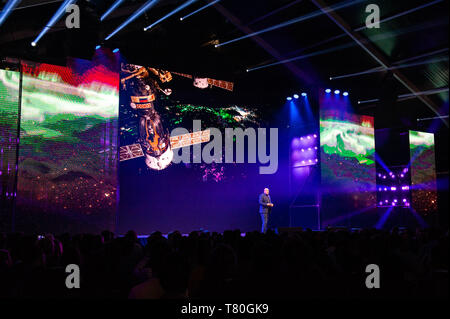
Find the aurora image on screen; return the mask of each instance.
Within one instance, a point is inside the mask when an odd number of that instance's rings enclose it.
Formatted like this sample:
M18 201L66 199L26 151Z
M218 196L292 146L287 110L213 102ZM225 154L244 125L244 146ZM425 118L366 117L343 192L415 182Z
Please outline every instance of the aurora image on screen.
M16 222L18 229L29 227L34 231L98 231L104 229L113 229L116 209L117 173L118 73L102 65L95 65L83 60L73 60L70 67L66 67L43 64L23 64L23 75L22 105L21 109L18 192L18 211Z
M412 205L416 211L424 215L428 215L437 211L437 192L436 177L435 154L434 134L430 133L414 131L409 131L409 132L411 167L411 183Z
M374 208L376 204L376 176L374 155L375 151L374 128L373 117L363 116L330 110L321 112L320 127L321 167L322 191L322 210L330 212L328 216L324 216L323 224L328 225L344 225L352 215L361 213L368 209Z

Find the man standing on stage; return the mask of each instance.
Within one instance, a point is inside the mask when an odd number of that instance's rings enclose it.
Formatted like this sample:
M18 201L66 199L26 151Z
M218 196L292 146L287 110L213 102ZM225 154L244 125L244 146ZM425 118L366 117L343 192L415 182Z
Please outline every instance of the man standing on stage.
M259 196L259 201L260 207L259 212L261 216L262 221L262 225L261 232L266 233L268 223L269 215L273 206L273 204L269 195L269 189L265 188L263 193Z

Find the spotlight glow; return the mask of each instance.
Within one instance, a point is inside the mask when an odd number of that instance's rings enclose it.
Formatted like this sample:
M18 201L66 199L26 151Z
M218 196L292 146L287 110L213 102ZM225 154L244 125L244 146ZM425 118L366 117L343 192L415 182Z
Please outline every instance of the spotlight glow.
M343 96L348 96L350 94L347 92L343 92Z
M197 1L198 0L190 0L188 1L187 1L178 7L161 18L155 22L148 26L144 28L144 31L146 31L150 29L156 25L170 17L188 6Z
M36 38L32 43L34 47L39 41L59 20L65 13L68 6L75 3L78 0L65 0L56 12L45 26Z
M327 93L331 93L331 89L326 89L325 92Z
M340 94L340 90L335 90L334 93L335 94L337 95Z
M110 34L104 40L108 40L113 36L144 13L144 12L148 10L156 4L160 0L149 0L136 11L126 20Z
M296 100L297 98L298 100L299 96L298 94L294 94L293 96Z
M101 48L101 47L102 46L98 45L94 48L97 50Z
M119 52L119 48L116 48L111 52L115 53Z
M291 101L292 99L292 97L287 97L286 100Z
M180 21L182 21L191 16L213 5L222 0L215 0L192 12L188 14L183 17L180 18Z
M303 96L304 97L308 96L307 95L307 93L304 92L300 94Z

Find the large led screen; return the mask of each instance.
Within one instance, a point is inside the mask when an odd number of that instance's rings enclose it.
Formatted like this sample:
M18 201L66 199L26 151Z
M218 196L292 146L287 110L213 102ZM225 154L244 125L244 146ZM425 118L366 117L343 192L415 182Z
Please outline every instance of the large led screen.
M375 157L374 122L372 117L352 114L330 110L321 111L320 124L320 130L322 197L321 208L322 222L323 226L335 225L340 226L361 226L364 221L363 214L368 214L376 205L376 180Z
M103 65L81 60L72 60L67 67L44 64L35 64L27 63L23 65L23 87L22 94L18 189L18 213L16 217L17 229L35 232L51 231L56 232L78 232L97 231L114 228L117 199L117 151L118 91L119 75L117 71Z
M434 134L430 133L414 131L409 131L409 132L411 167L411 184L412 206L416 211L424 215L428 215L437 211L437 193L436 178L435 153Z
M261 164L255 148L249 147L248 136L241 145L245 157L242 163L236 154L239 142L234 137L234 152L231 156L226 147L225 129L253 129L255 140L262 140L258 130L264 125L260 115L252 108L239 105L234 89L234 83L227 80L219 80L213 75L200 76L124 63L121 67L120 100L120 212L118 222L120 233L132 229L144 234L157 230L164 232L176 230L187 232L194 230L222 231L228 229L254 230L259 228L258 196L266 186L271 185L261 180L274 180L274 175L259 175L259 168L270 164ZM270 131L262 137L269 139Z

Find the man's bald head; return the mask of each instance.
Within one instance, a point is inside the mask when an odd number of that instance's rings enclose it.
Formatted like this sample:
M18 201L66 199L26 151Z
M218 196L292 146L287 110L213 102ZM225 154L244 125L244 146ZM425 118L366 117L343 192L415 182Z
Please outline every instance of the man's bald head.
M269 189L268 188L264 188L264 194L268 195L269 193Z

